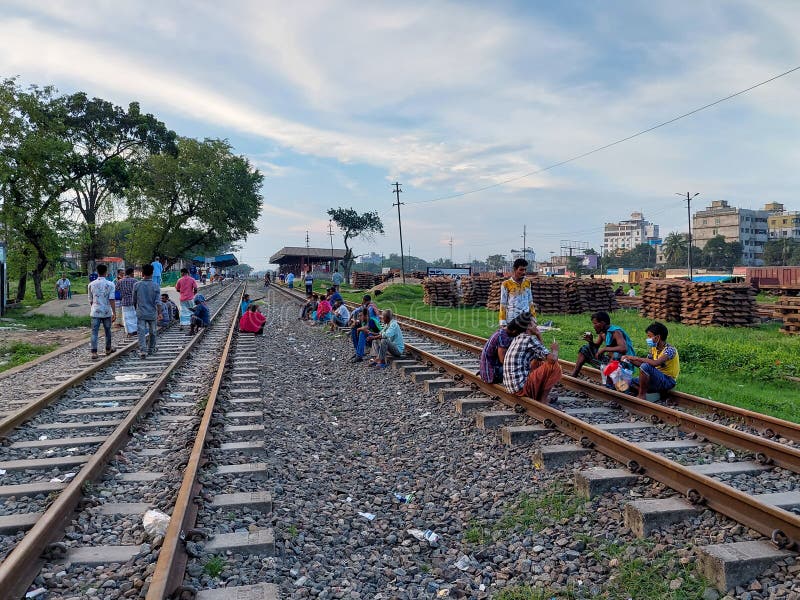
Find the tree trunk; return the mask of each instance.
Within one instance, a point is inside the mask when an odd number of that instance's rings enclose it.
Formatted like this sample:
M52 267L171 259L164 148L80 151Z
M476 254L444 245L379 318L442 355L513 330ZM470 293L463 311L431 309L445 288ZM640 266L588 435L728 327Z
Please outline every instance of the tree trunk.
M21 252L22 258L20 269L17 291L16 302L23 302L25 295L27 286L28 268L28 263L30 252L27 248Z

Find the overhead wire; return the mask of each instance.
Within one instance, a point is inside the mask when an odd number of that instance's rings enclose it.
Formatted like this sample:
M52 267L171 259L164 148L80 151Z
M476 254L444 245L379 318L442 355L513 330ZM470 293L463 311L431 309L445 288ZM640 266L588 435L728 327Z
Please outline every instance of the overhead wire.
M742 95L790 74L800 70L800 65L772 77L697 108L622 138L566 159L532 171L487 185L462 192L455 193L426 200L408 202L407 205L427 204L465 196L502 186L534 175L539 174L584 158L641 136L658 129Z

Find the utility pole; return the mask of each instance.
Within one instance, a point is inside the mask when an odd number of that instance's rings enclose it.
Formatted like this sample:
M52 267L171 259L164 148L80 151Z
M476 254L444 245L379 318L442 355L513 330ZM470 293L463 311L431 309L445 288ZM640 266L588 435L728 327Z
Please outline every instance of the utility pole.
M334 258L333 239L332 219L329 219L329 233L331 245L331 274L338 265L337 264L338 261Z
M394 190L397 200L392 206L397 206L400 245L401 255L401 271L402 283L405 284L405 273L404 260L403 245L402 232L401 215L400 206L405 203L400 202L400 197L399 195L402 191L398 182L393 183Z
M311 270L310 267L309 260L310 262L310 243L309 232L307 229L306 234L306 269L307 271Z
M523 258L527 263L527 252L526 233L526 225L523 225Z
M449 241L450 255L451 268L454 267L453 256L453 239L451 234Z
M700 194L698 193L691 195L690 192L686 192L685 198L687 203L688 233L687 262L688 278L691 282L693 278L692 267L692 231L691 206L691 200ZM683 193L676 193L676 195L683 197Z

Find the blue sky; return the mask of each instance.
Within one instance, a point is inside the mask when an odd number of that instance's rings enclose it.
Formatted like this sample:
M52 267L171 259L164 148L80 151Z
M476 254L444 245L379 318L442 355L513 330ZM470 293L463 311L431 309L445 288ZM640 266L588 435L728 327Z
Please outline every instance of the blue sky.
M0 7L0 75L18 75L23 83L53 84L66 93L79 89L124 105L135 99L183 136L226 138L266 174L259 231L245 242L240 258L259 268L282 245L304 245L307 229L313 246L329 246L326 209L340 205L381 212L387 234L355 245L357 253L399 251L391 181L403 182L403 234L413 253L429 259L448 255L451 235L457 262L520 247L523 225L527 225L529 244L541 258L558 249L561 238L601 244L603 223L623 219L637 209L662 226L662 234L686 228L685 209L674 192L698 192L697 209L716 198L754 209L774 200L799 210L800 71L717 107L588 158L490 190L439 202L425 201L486 186L540 168L630 134L800 65L799 3L791 1L661 2L327 2L199 1L131 2L5 0Z

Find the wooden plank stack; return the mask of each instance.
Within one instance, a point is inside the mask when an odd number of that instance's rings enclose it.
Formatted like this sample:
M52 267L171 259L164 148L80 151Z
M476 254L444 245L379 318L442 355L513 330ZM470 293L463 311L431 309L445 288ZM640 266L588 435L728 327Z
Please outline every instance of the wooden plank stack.
M485 306L489 303L489 298L493 283L496 279L502 282L502 278L498 278L493 275L479 275L481 276L463 277L461 280L462 304L466 306ZM498 296L497 300L499 304L499 285L498 288Z
M642 282L641 291L642 303L640 309L640 315L648 318L673 322L681 321L682 301L683 297L682 293L685 281L673 279L648 279Z
M568 307L567 312L574 314L585 312L610 311L618 308L618 304L614 295L612 281L603 279L566 279L565 284Z
M367 272L354 272L352 275L352 284L354 288L362 290L372 288L376 283L376 277L374 274Z
M783 320L783 327L779 330L783 333L791 335L800 335L800 296L793 297L787 296L783 296L775 305L775 317Z
M445 306L450 307L457 306L458 302L458 296L455 281L448 277L433 277L424 279L422 283L423 291L423 303L434 306Z
M486 309L494 311L499 311L500 305L501 287L505 278L499 277L491 281L489 293L487 298Z
M684 287L683 293L681 318L682 322L689 325L714 326L747 326L752 324L756 321L755 310L755 299L756 291L750 286L746 284L732 284L692 282Z
M562 313L569 312L570 300L565 279L539 277L531 278L531 286L534 303L537 309L537 313Z

